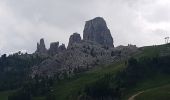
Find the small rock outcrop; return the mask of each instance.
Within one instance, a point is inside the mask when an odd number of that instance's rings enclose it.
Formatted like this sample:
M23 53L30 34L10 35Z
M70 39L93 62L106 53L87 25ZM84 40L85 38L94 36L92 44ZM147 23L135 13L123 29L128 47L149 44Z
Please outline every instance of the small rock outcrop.
M48 51L48 52L50 55L54 55L58 53L59 43L60 42L52 42L50 45L50 47Z
M37 48L36 53L44 54L48 52L47 51L44 41L43 37L41 40L40 38L40 43L37 43Z
M111 35L110 31L107 26L105 20L101 17L97 17L91 20L87 21L86 21L83 33L83 40L93 41L100 44L104 46L113 47L113 39Z
M75 43L80 43L81 42L81 38L80 34L76 33L74 33L70 36L69 41L69 42L68 46L70 46Z

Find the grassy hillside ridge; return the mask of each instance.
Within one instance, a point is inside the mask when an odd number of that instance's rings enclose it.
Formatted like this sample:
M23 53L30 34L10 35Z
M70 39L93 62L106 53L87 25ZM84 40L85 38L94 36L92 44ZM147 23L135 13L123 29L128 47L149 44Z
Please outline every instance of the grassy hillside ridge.
M15 91L3 91L5 92L0 92L0 100L8 100L8 96L14 92Z
M170 84L166 85L163 86L159 87L158 87L151 89L149 89L145 91L139 95L134 99L139 100L169 100L170 98Z
M68 80L62 81L61 82L56 84L54 90L53 94L54 94L57 100L68 100L69 97L73 99L76 99L78 94L81 90L82 89L87 85L96 81L102 77L103 77L103 75L110 73L110 74L115 75L116 73L117 72L123 69L124 68L124 64L122 63L118 63L120 64L115 64L114 66L110 65L111 66L96 69L92 71L87 72L82 74L77 78Z
M143 92L150 90L160 87L169 85L170 83L170 75L157 75L151 78L146 79L140 82L134 87L125 92L125 94L123 96L122 100L128 100L128 98L129 98L137 93L142 92L140 91L145 91ZM144 100L146 99L142 99L140 100ZM158 93L157 95L159 96ZM150 100L149 98L148 100ZM154 92L153 93L154 95Z
M158 45L150 46L142 47L138 49L142 52L138 54L136 56L137 58L144 57L150 57L161 56L165 56L170 55L170 43L168 44Z
M56 84L55 89L53 93L55 96L57 100L67 100L70 98L75 99L77 94L76 92L81 91L82 88L88 84L95 82L101 78L98 77L103 77L101 76L108 73L112 73L115 75L118 71L119 73L120 69L120 65L123 70L125 67L122 63L122 65L117 64L117 65L110 65L110 67L106 67L100 68L100 70L93 71L89 71L89 72L83 74L83 75L76 79L72 80L72 79L68 81L64 82L59 83L61 84ZM165 76L157 75L154 79L156 80L150 81L152 79L146 79L135 87L129 90L129 95L128 93L125 95L123 96L127 97L134 93L135 93L140 90L144 90L150 88L159 86L168 84L170 81L168 80L170 77L166 75ZM144 58L142 57L154 58L152 57L166 56L170 54L170 52L167 52L166 55L162 55L162 51L169 51L170 44L165 44L167 45L153 46L140 48L141 52L141 53L134 56L135 57L139 59ZM118 68L119 70L115 70Z

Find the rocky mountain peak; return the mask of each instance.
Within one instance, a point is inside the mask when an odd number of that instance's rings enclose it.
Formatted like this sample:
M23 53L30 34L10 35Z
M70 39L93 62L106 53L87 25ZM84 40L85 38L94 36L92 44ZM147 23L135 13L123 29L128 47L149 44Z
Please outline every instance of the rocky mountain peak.
M99 65L108 64L112 63L115 61L116 62L127 57L128 57L134 53L137 52L137 47L136 47L132 45L126 46L122 46L113 48L113 39L104 19L100 17L98 17L93 19L86 22L83 35L84 39L82 41L80 34L76 33L74 33L70 36L69 41L68 47L67 50L64 44L60 45L59 46L59 42L54 42L50 44L50 49L47 50L47 55L48 53L51 57L43 61L40 65L33 67L33 76L37 74L39 75L43 75L52 76L58 73L62 76L62 74L67 73L71 75L71 74L75 72L79 72L90 69ZM45 45L43 39L41 39L37 46L37 52L41 52L42 53L46 51Z
M48 51L48 52L50 55L54 55L58 53L59 43L60 42L52 42L50 45L50 47Z
M87 21L86 21L83 33L83 38L84 40L93 41L100 44L104 46L113 47L113 39L111 35L110 31L107 26L105 20L101 17L97 17L91 20Z
M65 44L63 44L59 46L58 51L58 52L62 52L66 50L66 48Z
M72 45L74 43L80 43L81 42L81 38L80 34L76 33L74 33L70 36L69 41L69 42L68 46Z
M42 40L41 38L39 43L37 43L37 48L36 52L39 53L47 53L47 50L45 44L43 37Z

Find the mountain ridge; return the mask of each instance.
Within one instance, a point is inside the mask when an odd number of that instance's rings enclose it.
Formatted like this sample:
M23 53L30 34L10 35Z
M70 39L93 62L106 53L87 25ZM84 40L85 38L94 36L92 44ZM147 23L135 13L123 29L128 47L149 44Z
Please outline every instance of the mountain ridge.
M55 43L57 44L49 47L51 48L49 49L44 52L45 47L43 42L42 49L43 50L35 50L37 51L34 53L43 54L47 56L50 56L50 58L45 60L41 64L37 66L33 66L32 72L33 70L32 76L38 75L42 76L43 74L48 76L52 76L56 74L56 73L60 73L61 75L66 73L69 75L67 76L74 74L74 72L79 70L80 72L84 70L88 70L99 65L103 65L112 63L118 61L118 60L126 58L130 55L138 51L137 47L134 45L123 46L117 47L115 48L113 44L113 39L105 21L102 17L97 17L91 20L87 21L86 22L84 28L83 34L83 38L81 38L80 34L76 33L74 33L70 36L69 41L67 48L64 47L64 49L60 50L59 42ZM40 43L41 45L41 41L45 41L40 39ZM52 49L51 47L55 48L54 50L50 50ZM37 45L37 48L39 48L39 45ZM52 51L56 51L54 52L52 54ZM36 52L38 51L40 51L41 52Z

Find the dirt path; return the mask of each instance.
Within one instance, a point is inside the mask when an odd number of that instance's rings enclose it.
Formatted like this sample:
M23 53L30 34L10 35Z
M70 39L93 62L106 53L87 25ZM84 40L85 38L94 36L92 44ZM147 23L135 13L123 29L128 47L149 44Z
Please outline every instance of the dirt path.
M142 92L138 92L138 93L131 96L128 100L135 100L135 96L136 97L145 91L140 91Z

